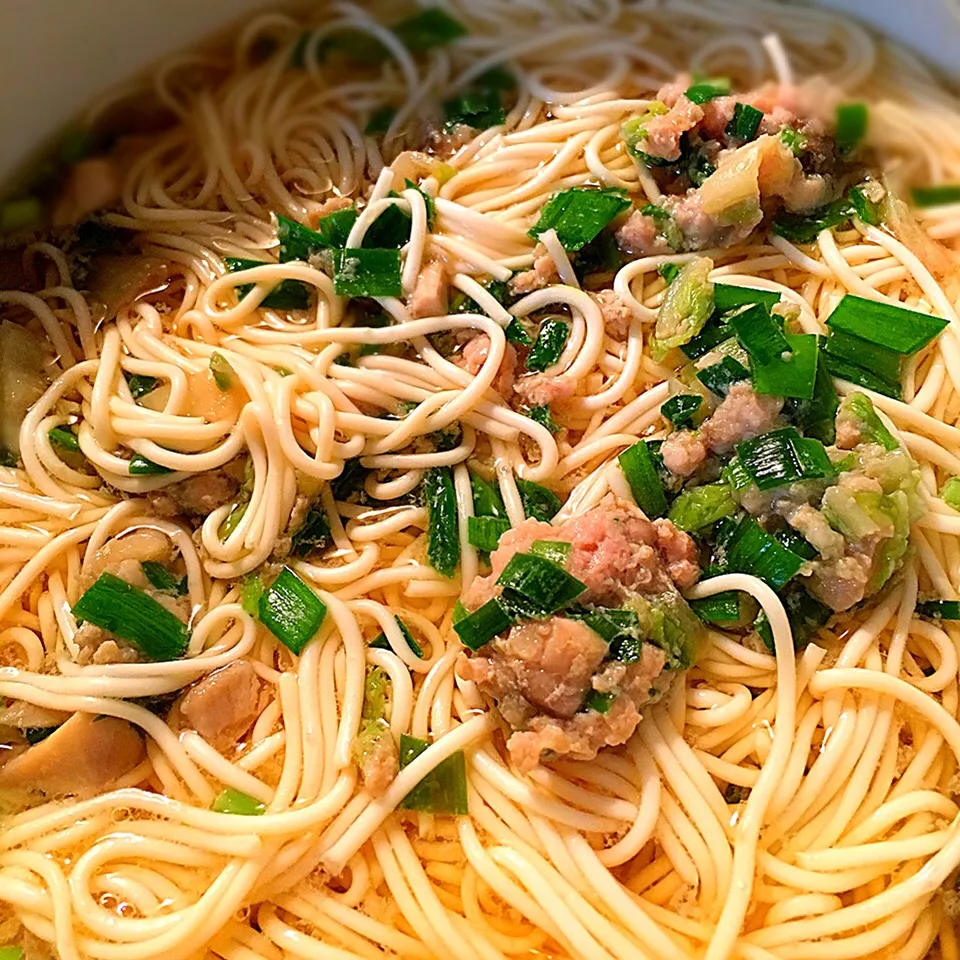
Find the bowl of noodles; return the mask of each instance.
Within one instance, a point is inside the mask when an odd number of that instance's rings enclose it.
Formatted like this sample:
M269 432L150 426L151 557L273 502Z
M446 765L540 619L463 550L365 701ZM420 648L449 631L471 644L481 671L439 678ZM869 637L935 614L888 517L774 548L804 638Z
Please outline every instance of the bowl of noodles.
M321 10L258 5L234 28L100 93L4 191L0 221L0 960L463 958L785 960L858 957L957 958L960 949L960 104L932 67L835 11L772 2L451 3L332 5Z

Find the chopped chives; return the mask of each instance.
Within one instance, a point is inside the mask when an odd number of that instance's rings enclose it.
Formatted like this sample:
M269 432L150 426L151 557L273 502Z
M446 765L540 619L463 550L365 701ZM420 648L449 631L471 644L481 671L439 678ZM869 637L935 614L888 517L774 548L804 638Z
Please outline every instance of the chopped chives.
M712 525L722 518L733 515L737 510L737 504L732 495L730 485L726 482L719 482L688 488L681 492L671 505L667 517L678 529L691 533L699 533Z
M458 528L457 502L452 470L448 467L433 467L426 471L423 480L423 490L429 516L427 546L427 559L436 571L446 577L453 577L460 560L460 544Z
M668 262L659 265L657 269L658 274L663 278L668 286L676 279L680 272L680 266L672 262Z
M828 353L824 353L823 358L830 374L835 377L865 388L877 393L895 398L899 400L902 394L900 384L895 385L886 380L876 376L862 367Z
M413 653L419 658L423 659L423 651L419 644L405 623L399 616L395 616L396 622L407 644ZM377 649L391 649L390 644L385 632L381 632L376 638L369 643L369 647Z
M732 311L744 306L760 303L770 309L781 300L781 296L778 292L715 282L714 287L714 303L716 312L722 314Z
M128 468L131 476L151 476L168 474L175 471L160 465L139 454L135 454L128 462L129 464Z
M742 442L736 448L738 460L760 490L766 490L802 480L830 478L836 473L822 443L816 439L801 437L793 427L783 429L764 434L754 439Z
M734 335L732 327L725 321L718 320L715 313L713 317L707 321L701 332L687 342L680 345L680 349L689 360L697 360L705 356L722 343L731 339Z
M805 134L788 125L781 129L780 134L780 139L791 151L796 156L800 156L807 149L808 143L808 139Z
M634 610L604 608L590 609L576 610L567 611L565 615L572 619L580 620L610 644L623 637L633 637L638 638L641 630L638 614Z
M746 595L739 591L725 591L706 598L689 601L689 605L693 611L701 620L714 625L727 628L744 625L744 602Z
M398 204L391 204L382 211L368 229L361 244L363 249L401 249L410 239L412 223L412 216Z
M928 207L949 204L960 203L960 184L942 184L933 186L913 188L912 193L913 202L919 207Z
M532 338L518 318L513 317L504 329L505 336L508 341L524 347L532 347L534 342Z
M850 220L856 211L853 205L847 197L843 197L808 214L778 213L774 220L774 232L793 243L802 244L813 244L823 230L835 227Z
M881 205L871 199L862 187L852 187L848 193L848 197L859 219L866 224L877 226L883 222L883 215Z
M617 698L618 694L614 692L600 692L595 690L591 690L586 697L583 708L586 710L594 710L602 715L606 715Z
M517 479L516 483L525 515L530 518L548 522L558 513L562 506L562 502L558 496L550 490L532 481Z
M232 388L235 382L236 372L224 356L220 352L216 351L210 357L209 367L217 387L221 392L226 392Z
M753 361L759 364L767 364L778 359L783 359L785 354L789 354L789 345L780 327L772 318L766 306L760 302L744 307L728 315L727 321L733 329L738 340L747 351Z
M685 90L685 96L694 103L701 105L713 99L729 94L731 89L729 80L718 78L711 81L697 82Z
M542 404L529 408L527 415L536 422L545 427L550 433L554 434L558 433L561 428L553 418L551 409L549 404Z
M899 385L901 377L901 368L902 354L887 347L877 345L836 328L823 342L822 349L827 355L860 366L893 386Z
M399 297L402 293L400 258L400 249L345 248L337 255L335 267L334 284L336 295L350 297Z
M835 437L835 416L840 403L826 362L818 362L813 395L810 399L788 398L784 409L786 417L801 426L805 435L814 437L828 444L833 444Z
M861 102L852 102L838 105L836 112L836 124L835 137L838 148L841 155L848 155L854 152L867 134L869 119L869 111L867 105Z
M733 117L727 127L727 133L741 140L750 141L756 137L764 115L762 111L751 105L739 102L735 104Z
M774 537L768 533L752 518L745 517L740 522L725 545L726 569L731 572L738 572L757 577L776 590L781 589L791 578L797 574L805 562L803 558L785 547Z
M693 416L699 411L703 401L702 395L694 394L677 394L663 403L660 409L661 414L677 428L681 428L691 424Z
M260 575L251 575L244 578L240 586L241 600L241 605L244 611L254 617L258 617L260 600L266 588Z
M528 233L535 239L547 230L554 229L563 248L568 251L577 251L596 238L603 228L632 205L623 191L609 188L575 187L554 195L543 207L538 221Z
M152 392L160 385L160 380L156 377L134 374L125 374L128 386L132 397L135 401Z
M649 519L664 517L667 510L667 502L663 487L649 445L641 440L619 455L618 461L637 504Z
M307 556L314 550L329 543L331 530L327 516L322 504L316 503L310 508L303 523L291 537L291 553L295 556L302 558Z
M234 815L253 816L263 815L266 811L266 805L262 802L247 794L234 788L227 788L218 794L211 805L211 809L215 812Z
M462 124L477 129L486 129L503 124L506 119L506 111L504 105L504 94L516 88L516 80L509 72L500 67L495 67L480 76L466 89L453 98L444 102L443 106L447 128Z
M670 212L663 207L652 203L647 203L640 210L641 214L652 218L655 222L659 232L672 250L679 251L683 245L684 237L682 232Z
M278 214L279 261L282 263L294 261L307 261L312 254L331 246L323 235L296 221Z
M187 578L174 576L163 564L156 561L141 561L141 568L145 577L155 589L181 597L187 593Z
M467 518L468 532L468 542L479 549L488 552L496 550L501 536L510 528L509 520L491 516L473 516Z
M330 213L318 221L316 233L323 239L325 246L331 249L340 250L345 248L349 234L358 216L357 210L353 207L349 207Z
M721 361L697 372L696 377L706 388L719 397L725 397L733 385L737 383L750 380L750 373L741 363L731 356L724 356Z
M562 566L566 563L572 548L572 544L564 541L538 540L532 543L530 547L530 553L552 561Z
M443 760L418 783L400 803L400 808L435 814L465 815L469 813L467 790L465 756L461 749ZM401 733L400 744L400 765L401 771L430 747L427 741Z
M947 325L947 321L918 311L889 303L870 300L851 294L846 294L825 322L834 330L839 330L862 339L868 342L909 356L917 352L938 336Z
M326 615L326 606L309 585L304 582L290 567L284 567L278 577L260 596L258 606L259 619L283 644L295 654L299 655L307 644L317 633Z
M259 304L260 308L284 310L306 309L310 302L310 288L300 281L287 279L274 286ZM244 271L269 264L265 262L242 258L226 257L224 262L231 273ZM254 287L254 284L241 284L236 287L238 298L243 300Z
M507 611L498 599L491 599L476 610L458 619L455 613L454 620L454 629L464 646L476 651L513 625L514 619Z
M48 433L48 438L53 446L65 451L74 452L80 452L80 447L78 438L75 432L68 425L62 425L51 428Z
M570 325L563 317L549 316L542 322L536 339L527 357L526 366L528 370L541 372L557 363L564 350L570 331Z
M181 658L186 652L189 641L189 632L185 624L169 610L148 594L112 574L103 572L98 579L78 600L71 610L78 621L89 622L132 644L149 659L155 661L167 661Z
M489 483L477 474L471 471L470 476L474 510L475 516L486 516L506 519L506 510L498 490L495 486Z
M938 600L922 602L917 605L917 612L923 616L950 621L960 620L960 601L954 600Z
M533 611L539 617L546 617L570 603L583 593L586 586L558 563L535 554L516 553L510 560L496 581L510 596L522 598L523 612Z
M784 334L790 352L765 363L753 363L752 368L752 379L756 393L806 400L812 399L815 394L820 353L817 336L813 334Z

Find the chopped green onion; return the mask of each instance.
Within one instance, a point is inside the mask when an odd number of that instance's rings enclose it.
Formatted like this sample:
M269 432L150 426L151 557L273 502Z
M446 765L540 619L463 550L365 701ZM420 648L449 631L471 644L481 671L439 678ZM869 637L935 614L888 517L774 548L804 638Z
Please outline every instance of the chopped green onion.
M234 788L226 788L214 799L211 808L214 812L233 815L254 816L263 815L266 811L266 805L253 797Z
M869 197L862 187L852 187L848 193L849 199L854 208L857 217L863 222L870 225L879 226L884 220L881 205Z
M813 334L784 334L790 352L782 357L777 357L766 363L753 363L752 368L752 379L756 393L808 400L813 398L816 388L819 360L818 337Z
M128 462L128 468L131 476L148 476L168 474L174 472L169 468L160 465L139 454L135 454Z
M686 173L693 186L699 187L711 176L716 172L717 167L702 149L689 151L686 166Z
M847 197L842 197L837 200L808 214L779 213L774 220L774 232L793 243L800 244L813 244L823 230L835 227L850 220L857 210Z
M37 229L43 224L44 216L44 210L42 202L39 198L30 196L8 201L0 205L0 233L12 233Z
M728 284L714 283L714 302L717 313L724 314L738 309L746 305L763 304L768 310L781 300L781 296L778 292Z
M0 947L0 960L24 960L24 952L22 947L14 945Z
M679 274L681 267L677 264L672 262L668 262L659 265L657 269L658 273L665 281L668 286L674 281Z
M251 575L243 579L241 586L241 605L244 611L256 618L259 614L259 607L260 599L265 591L265 586L261 577L257 575Z
M294 261L307 261L311 255L325 249L329 249L333 246L325 235L282 215L278 215L279 261L282 263Z
M698 533L711 526L722 517L731 516L737 511L737 504L732 495L730 485L724 481L685 489L672 503L667 517L677 528L690 533Z
M718 78L711 81L699 82L689 87L685 92L685 96L695 104L701 105L713 99L730 94L730 81L722 78Z
M942 185L914 188L912 192L913 202L919 207L927 207L950 204L960 203L960 184L942 184Z
M334 278L336 295L350 297L399 297L402 293L400 261L400 251L396 249L345 248L337 255Z
M310 287L298 280L287 279L274 286L259 304L260 308L287 310L306 309L310 302ZM241 258L225 257L225 263L230 273L244 271L268 264L264 262ZM236 287L238 297L242 300L254 288L254 284L242 284Z
M617 698L618 694L614 692L600 692L592 689L587 695L583 707L584 710L593 710L602 715L606 715Z
M125 374L128 386L132 397L135 401L152 392L160 385L160 380L156 377L134 374Z
M824 352L823 359L830 374L835 377L849 382L880 394L892 397L899 400L902 394L900 384L895 385L877 376L860 366L831 354Z
M752 477L740 461L738 457L734 456L722 469L722 478L729 485L732 490L736 491L744 489L753 483Z
M740 522L725 545L726 569L731 572L738 572L757 577L765 582L775 590L779 590L794 576L799 572L805 561L802 557L789 550L751 518L745 517Z
M943 486L940 492L940 498L949 506L955 510L960 511L960 478L956 477L951 477Z
M467 518L468 534L468 542L479 549L488 552L496 550L501 536L510 528L510 520L489 516L473 516Z
M397 108L388 104L376 108L371 114L364 131L366 135L373 135L386 133L397 114Z
M534 342L532 337L529 334L519 319L514 317L510 321L504 329L505 336L508 341L524 347L532 347Z
M595 238L612 220L631 207L631 202L622 191L608 188L575 187L554 195L543 207L539 219L529 233L535 240L547 230L554 229L563 248L568 251L578 251Z
M670 110L662 101L653 101L647 105L647 110L643 115L631 118L624 122L621 127L621 136L627 148L628 153L635 159L649 167L675 165L678 161L655 156L645 153L641 147L647 137L646 124L655 117L666 115Z
M836 112L836 126L835 137L838 148L841 155L848 155L854 152L866 135L869 121L869 111L867 105L861 102L852 102L838 105Z
M613 644L618 638L627 637L639 637L641 627L636 611L625 609L598 608L593 610L587 609L580 611L567 611L566 615L572 619L580 620L600 636L608 643Z
M517 553L510 560L499 576L496 583L504 589L506 601L508 590L510 598L518 597L522 600L523 613L534 611L539 618L546 617L575 600L586 588L583 583L568 572L559 564L538 555Z
M320 219L317 226L317 233L323 240L326 247L330 249L342 250L346 247L348 236L358 216L358 211L353 207L335 211Z
M687 344L701 332L714 311L714 285L708 280L714 262L708 257L698 257L685 264L674 282L670 284L665 293L658 314L651 348L654 359L661 362L672 348Z
M448 467L435 467L427 470L423 479L423 489L429 516L427 559L437 572L446 577L453 577L460 560L460 546L457 513L457 502L452 470Z
M829 356L862 367L872 374L887 382L893 387L900 384L902 353L871 343L858 336L851 335L837 328L823 341L822 350Z
M145 577L155 589L181 597L187 593L187 578L174 576L163 564L156 561L141 561L141 568Z
M504 608L498 599L491 599L476 610L459 619L454 616L454 629L464 646L476 651L513 625L514 619Z
M727 321L733 329L739 341L750 355L752 361L762 365L783 359L785 354L789 354L789 345L780 327L772 318L766 306L760 302L742 308L728 315Z
M741 140L750 141L756 137L764 115L762 111L751 105L739 102L735 104L733 117L726 129L727 133Z
M680 345L680 349L689 360L698 360L709 353L721 344L729 340L734 336L733 329L727 322L718 320L715 313L713 318L708 321L700 333L688 342Z
M806 590L798 584L791 584L780 594L790 625L794 648L801 649L832 616L833 611L808 594ZM762 610L754 625L760 637L771 652L775 651L774 637L765 614Z
M641 214L652 218L655 222L659 232L672 250L677 251L682 247L684 240L683 234L670 212L664 208L655 204L648 203L639 210Z
M62 450L72 452L80 452L80 447L78 437L69 426L64 425L51 428L48 433L48 437L52 445Z
M814 437L827 444L833 444L835 437L835 415L840 404L826 362L818 362L813 397L809 399L788 398L784 408L785 413L789 419L801 426L805 435Z
M531 545L529 549L531 554L550 560L555 563L562 566L566 563L572 548L572 544L564 541L540 540L535 540Z
M724 356L719 362L696 372L697 379L709 390L717 396L725 397L733 385L750 379L750 373L741 363L731 356Z
M766 490L802 480L829 478L835 475L835 471L822 443L816 439L802 437L791 426L740 443L736 448L739 461L748 472L759 489Z
M550 433L554 434L558 433L561 428L553 418L551 409L548 403L532 407L527 411L527 415L536 422L545 427Z
M864 442L881 444L888 451L896 450L901 445L885 425L878 415L870 398L859 392L854 392L845 397L840 406L841 416L850 415L856 419L861 438Z
M335 501L344 501L362 486L368 471L362 465L358 457L345 461L341 472L337 477L330 481L330 489Z
M439 46L443 46L467 34L467 28L461 23L439 7L429 7L392 27L393 32L411 53L421 53Z
M791 528L782 528L774 531L774 535L783 546L807 560L813 560L817 558L819 552L800 534Z
M702 396L694 394L679 394L672 397L663 403L660 410L661 414L677 428L681 428L690 424L694 415L699 411L703 401Z
M420 185L405 177L405 189L410 189L414 190L420 194L424 201L427 227L428 231L433 229L436 218L436 203L434 197L421 188Z
M611 660L626 663L636 663L642 660L644 639L637 635L624 633L611 642L609 656Z
M704 622L725 628L731 628L746 625L746 608L751 605L748 596L740 591L725 591L706 598L689 601L689 605L695 614Z
M647 443L641 440L618 456L618 461L637 504L649 519L663 517L667 510L666 496L650 449Z
M506 519L506 510L498 490L495 486L486 481L476 473L471 472L470 476L475 516L486 516Z
M952 600L938 600L919 603L917 607L917 612L923 616L950 621L960 620L960 601Z
M557 363L564 350L570 331L570 325L563 317L549 316L541 324L537 338L532 347L526 361L527 370L542 371Z
M260 597L258 607L260 621L294 654L299 655L307 644L316 635L325 617L327 607L309 585L304 582L290 567L284 567L278 577Z
M291 553L295 556L303 558L316 549L329 543L331 530L327 516L322 504L317 503L311 506L303 523L291 537Z
M846 294L825 322L834 330L839 330L877 345L909 356L917 352L938 336L948 324L945 320L911 309L889 303L870 300L850 294Z
M211 356L209 364L211 372L217 387L221 392L225 392L231 389L235 382L236 372L224 356L216 350Z
M530 518L548 522L558 513L562 506L562 502L558 496L548 489L532 481L517 479L516 483L525 515Z
M181 658L186 652L189 641L189 632L185 624L169 610L148 594L112 574L104 572L92 586L79 598L72 611L77 620L89 622L132 644L149 659L155 661L167 661Z
M362 242L362 249L400 249L410 240L412 221L412 216L398 204L391 204L382 211L366 232Z
M423 659L423 651L404 621L395 615L396 622L407 644L413 653L419 658ZM385 632L381 632L374 640L369 643L369 647L377 649L391 649L390 644Z
M795 156L799 156L807 149L808 143L808 139L805 134L788 125L782 128L780 132L780 139L791 151Z
M506 111L504 107L504 94L516 87L516 80L510 73L502 68L493 68L480 76L465 90L443 104L446 123L448 128L461 124L477 129L486 129L504 124L506 118Z
M467 815L469 811L468 804L465 757L461 750L444 759L412 789L400 804L403 809L435 814ZM406 734L400 734L400 769L405 768L429 748L428 742Z

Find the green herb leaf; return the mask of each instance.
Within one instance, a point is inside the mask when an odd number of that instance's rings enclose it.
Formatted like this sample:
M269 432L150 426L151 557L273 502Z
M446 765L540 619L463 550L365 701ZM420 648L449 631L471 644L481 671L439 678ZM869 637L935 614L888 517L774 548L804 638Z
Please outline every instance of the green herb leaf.
M188 586L186 577L177 577L162 564L156 561L141 561L141 567L144 575L150 584L157 590L177 596L186 596Z
M684 489L670 506L668 518L678 529L691 533L699 533L711 526L723 517L734 515L737 510L737 504L732 495L730 486L726 481Z
M619 455L618 460L636 502L646 516L652 519L664 516L667 511L667 500L649 447L646 442L640 441Z
M148 476L169 474L175 471L160 465L139 454L135 454L129 461L129 472L131 476Z
M397 615L395 617L396 622L407 644L416 657L423 659L423 651L411 632L404 622ZM369 643L369 647L387 650L391 649L390 644L385 632L381 632L374 640Z
M509 561L496 581L504 590L504 602L508 592L512 599L515 595L523 599L523 613L533 612L539 618L546 617L572 602L586 589L585 584L566 571L564 567L544 557L533 554L516 553Z
M607 188L575 187L556 194L542 208L539 219L529 233L535 239L548 230L554 229L562 246L566 251L578 251L595 238L612 220L631 207L631 202L622 191Z
M488 552L496 550L501 536L511 527L508 520L490 516L474 516L468 518L468 542L479 549Z
M743 141L750 141L755 139L764 116L762 111L751 105L738 102L735 105L733 117L726 129L727 133Z
M815 439L801 437L793 427L783 428L741 443L736 447L738 459L760 490L766 490L802 480L829 478L835 476L835 470L822 443Z
M543 404L529 408L527 415L536 422L548 429L550 433L555 434L562 428L554 421L549 404Z
M447 45L468 32L466 27L439 7L429 7L397 24L392 28L394 33L411 53L421 53L439 46Z
M741 363L731 356L724 356L720 361L697 372L696 377L706 388L719 397L726 397L731 387L737 383L750 380L750 373Z
M710 81L698 82L685 90L685 96L694 103L701 105L713 99L730 94L731 87L729 80L722 78L717 78Z
M219 813L246 816L256 816L263 815L266 811L266 805L253 797L234 788L226 788L215 798L211 806L212 810Z
M48 433L48 437L52 445L61 450L70 452L79 453L80 449L79 441L77 435L71 427L66 425L61 425L50 429Z
M569 323L561 317L549 316L541 324L537 338L532 347L526 361L526 365L528 370L541 372L558 362L567 342L571 328Z
M467 794L465 757L462 749L442 761L411 790L400 804L400 808L435 814L468 815L469 811ZM402 770L428 749L429 745L426 741L401 733L400 744L400 766Z
M805 400L812 399L816 390L817 376L820 355L817 336L812 334L785 334L790 353L773 359L766 363L753 363L752 368L752 377L754 388L758 394L797 398Z
M877 345L908 356L917 352L938 336L948 324L946 320L904 307L846 294L825 322L833 330L838 330Z
M150 376L125 373L125 377L133 399L136 401L152 392L161 384L158 378Z
M536 540L530 545L529 552L534 555L545 558L561 566L565 564L568 558L572 548L572 544L564 541L540 540Z
M929 207L949 204L960 203L960 184L941 184L941 185L913 188L912 193L913 203L919 207Z
M526 517L548 522L558 513L562 506L562 502L559 497L547 488L531 481L517 479L516 483Z
M452 470L448 467L435 467L427 470L423 479L423 488L429 516L427 558L435 570L445 577L453 577L460 560L460 546L457 515L457 503Z
M309 585L304 582L291 568L285 566L277 578L259 599L258 609L260 621L294 654L299 655L307 644L316 634L325 618L326 606Z
M400 254L399 249L386 249L348 248L340 251L336 259L334 282L336 295L348 297L399 297L402 293Z
M498 599L491 599L475 611L460 617L454 616L454 629L464 646L473 650L477 650L513 625L515 619L504 607Z
M848 156L855 152L867 133L869 118L869 110L866 104L861 102L852 102L838 105L836 112L836 125L835 138L841 156Z

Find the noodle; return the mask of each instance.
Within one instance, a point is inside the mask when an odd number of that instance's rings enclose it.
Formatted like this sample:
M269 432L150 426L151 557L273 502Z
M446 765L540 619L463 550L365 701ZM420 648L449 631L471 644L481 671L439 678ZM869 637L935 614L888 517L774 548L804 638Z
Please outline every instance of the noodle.
M25 408L13 465L0 466L0 696L61 723L70 715L137 732L131 762L107 786L62 797L0 796L0 943L23 943L28 959L103 960L401 957L771 960L960 957L956 873L960 860L960 626L921 618L917 598L960 594L960 518L939 492L960 469L960 206L932 205L900 229L847 218L804 244L764 229L696 252L642 252L625 261L603 286L627 312L618 332L558 226L528 236L547 200L566 188L605 187L656 206L666 195L657 166L635 162L620 131L683 71L732 78L735 91L808 80L822 96L870 103L869 139L890 190L960 180L960 111L923 63L820 8L746 0L490 0L442 5L467 33L421 52L385 25L400 17L337 1L303 34L304 17L273 11L246 22L229 43L179 57L89 110L91 129L130 91L163 107L172 123L125 145L122 185L98 224L126 239L112 287L75 250L76 230L20 245L17 283L0 293L0 322L14 321L45 346L43 387ZM630 738L586 761L560 756L524 773L481 684L460 673L459 600L487 571L488 552L475 541L478 475L497 492L508 528L525 523L531 482L560 496L557 529L634 492L615 460L641 438L662 439L673 370L654 357L671 267L712 259L711 280L778 295L801 333L818 333L846 293L943 318L944 334L906 364L901 398L870 391L882 427L917 462L922 509L897 577L878 597L834 618L797 649L786 593L745 572L720 573L683 592L689 602L740 590L758 603L771 646L709 626L698 662L676 677ZM97 647L74 607L109 563L156 562L146 543L165 543L181 587L161 601L189 630L183 657L149 660L102 636ZM281 257L277 214L316 230L347 201L362 201L343 244L352 254L394 217L409 225L399 251L401 292L351 304L331 255ZM191 721L190 686L238 662L248 666L256 710L227 746ZM568 336L535 376L566 391L559 402L506 403L501 377L516 357L516 326L556 318ZM288 565L326 611L299 651L266 626L260 592ZM470 91L505 64L518 83L500 122L429 133L437 104ZM371 676L390 692L380 724L406 763L377 791L356 752L370 721ZM438 468L449 468L458 569L448 577L433 560L432 506L418 497ZM468 816L410 805L416 787L463 757ZM461 308L422 312L413 306L438 261ZM216 476L230 488L221 498L197 486L201 507L165 512L181 485ZM324 552L299 551L297 538L316 515L326 527ZM342 42L381 53L356 67L328 54ZM225 792L245 796L256 816L218 807ZM271 306L291 289L307 306ZM56 443L57 429L76 437L68 456ZM495 283L515 285L514 303L496 295ZM430 745L404 757L408 737ZM838 378L841 398L862 389ZM547 282L515 288L544 270Z

